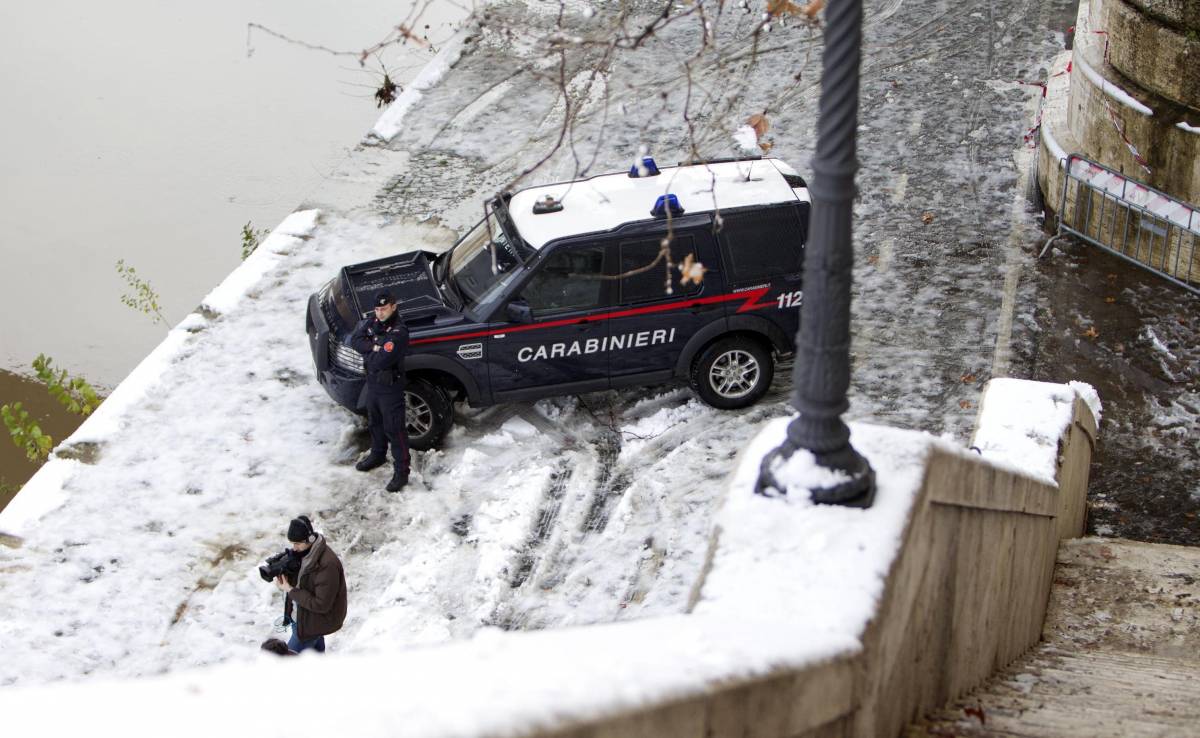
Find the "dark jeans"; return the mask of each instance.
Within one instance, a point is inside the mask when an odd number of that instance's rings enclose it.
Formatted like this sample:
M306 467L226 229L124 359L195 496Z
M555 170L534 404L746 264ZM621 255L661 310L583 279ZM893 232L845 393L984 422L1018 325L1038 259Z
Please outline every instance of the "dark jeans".
M291 636L288 642L288 648L292 651L298 653L308 649L312 649L319 653L325 653L325 644L323 636L304 641L300 641L298 637L296 623L291 623Z
M366 405L372 442L370 455L380 457L385 456L390 441L395 471L405 474L409 473L410 459L406 428L406 419L405 396L403 389L382 391L369 388L366 398Z

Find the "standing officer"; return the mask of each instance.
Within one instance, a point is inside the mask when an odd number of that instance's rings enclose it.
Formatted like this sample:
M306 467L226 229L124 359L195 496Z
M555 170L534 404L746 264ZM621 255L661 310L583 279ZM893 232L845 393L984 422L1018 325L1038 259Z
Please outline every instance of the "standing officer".
M351 335L350 346L363 355L366 374L365 399L372 442L370 453L355 465L358 471L368 471L385 464L387 447L390 441L394 465L394 474L386 486L388 492L398 492L408 483L410 462L406 426L404 357L409 343L409 332L396 310L395 298L387 291L378 294L374 302L374 317L362 320Z

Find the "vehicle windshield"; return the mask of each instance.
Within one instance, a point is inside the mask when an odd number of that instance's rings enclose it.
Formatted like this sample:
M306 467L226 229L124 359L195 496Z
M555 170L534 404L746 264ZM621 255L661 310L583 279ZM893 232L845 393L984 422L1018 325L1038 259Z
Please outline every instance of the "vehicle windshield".
M494 213L489 211L487 217L473 228L454 248L449 255L449 280L463 298L467 309L477 313L489 311L489 305L503 290L503 286L509 283L523 263L522 255L501 227Z
M349 297L351 291L342 276L340 275L326 285L326 290L332 297L333 304L339 316L347 327L353 328L363 316L356 311Z

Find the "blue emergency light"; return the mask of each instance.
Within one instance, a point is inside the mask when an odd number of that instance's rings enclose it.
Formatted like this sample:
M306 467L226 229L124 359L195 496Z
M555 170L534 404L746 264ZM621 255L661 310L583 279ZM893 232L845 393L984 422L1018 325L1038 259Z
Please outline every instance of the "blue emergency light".
M649 155L641 158L641 164L635 164L630 168L629 177L636 178L643 176L657 176L660 172L654 160ZM640 170L645 169L645 174L643 175Z
M661 218L666 217L668 209L672 217L678 217L684 213L684 209L679 202L676 195L669 193L658 197L651 211L651 215L656 218Z

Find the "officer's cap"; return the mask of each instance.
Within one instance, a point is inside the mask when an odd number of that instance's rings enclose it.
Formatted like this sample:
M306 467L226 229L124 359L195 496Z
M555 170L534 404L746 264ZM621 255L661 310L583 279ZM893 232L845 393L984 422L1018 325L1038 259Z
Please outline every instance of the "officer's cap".
M375 307L380 307L395 304L395 300L391 293L387 291L383 291L377 295L374 304Z

